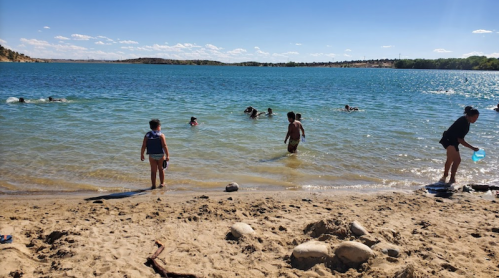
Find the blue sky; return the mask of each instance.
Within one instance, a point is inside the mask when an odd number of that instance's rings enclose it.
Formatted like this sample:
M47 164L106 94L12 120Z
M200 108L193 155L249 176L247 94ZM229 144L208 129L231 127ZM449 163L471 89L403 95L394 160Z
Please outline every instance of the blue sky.
M28 0L0 0L0 42L3 46L36 58L90 59L104 59L111 60L144 57L155 57L171 59L203 59L227 62L255 61L262 62L314 62L393 58L460 58L476 55L499 57L499 0L363 0L335 1L310 0L306 1L254 0L250 1L226 0L126 1Z

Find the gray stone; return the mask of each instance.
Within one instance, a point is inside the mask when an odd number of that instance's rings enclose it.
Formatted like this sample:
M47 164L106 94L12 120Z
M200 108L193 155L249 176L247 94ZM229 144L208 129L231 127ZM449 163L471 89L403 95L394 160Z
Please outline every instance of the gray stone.
M232 235L236 238L240 238L242 236L250 234L254 234L255 232L248 224L240 222L239 222L232 225L231 230Z
M225 189L226 192L231 192L238 191L239 187L238 183L232 182L228 184Z
M328 245L322 242L313 240L301 244L297 246L293 249L293 256L297 258L316 258L325 257L329 256L329 249Z
M373 246L373 250L382 252L383 254L387 254L388 256L396 258L399 257L400 253L400 251L399 247L396 246L385 242L381 242Z
M358 236L362 236L368 234L367 230L358 222L357 221L353 221L350 225L350 229L354 235Z
M348 264L360 264L366 262L370 258L374 256L374 253L368 246L358 242L343 242L335 249L335 254L343 263Z
M380 242L381 241L377 238L376 238L370 234L365 235L361 236L360 235L359 239L362 243L370 247L371 247L376 244Z

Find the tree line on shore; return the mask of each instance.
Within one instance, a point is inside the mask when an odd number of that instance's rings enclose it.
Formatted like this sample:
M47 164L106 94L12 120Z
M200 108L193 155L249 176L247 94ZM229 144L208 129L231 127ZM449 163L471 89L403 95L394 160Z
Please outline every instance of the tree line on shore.
M339 62L294 62L292 61L284 63L284 62L279 63L261 62L251 61L231 63L227 63L209 60L177 60L157 58L136 58L138 59L117 60L111 62L124 63L155 64L182 65L206 65L229 66L238 66L261 67L340 67L344 68L355 67L384 68L392 68L395 60L387 59L347 61Z
M485 56L471 56L467 58L458 58L438 59L434 60L422 59L407 59L397 60L394 64L394 68L405 69L446 69L469 70L499 70L499 58L488 58Z

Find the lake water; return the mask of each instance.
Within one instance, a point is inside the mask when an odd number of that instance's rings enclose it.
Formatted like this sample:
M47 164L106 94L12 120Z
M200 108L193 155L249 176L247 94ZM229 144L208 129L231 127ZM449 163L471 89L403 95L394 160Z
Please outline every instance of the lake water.
M499 183L499 114L493 110L499 101L499 72L374 69L228 67L107 64L34 64L0 63L0 193L105 191L116 192L150 187L149 163L140 161L141 144L151 118L160 118L170 152L170 166L165 175L169 191L220 191L230 182L236 182L245 190L306 190L321 191L339 189L363 190L390 189L412 189L438 180L442 174L446 152L438 142L442 133L461 115L466 105L473 105L482 113L465 138L470 144L486 149L486 158L476 163L471 160L472 150L461 147L462 161L457 178L460 183ZM284 141L288 123L286 115L288 111L301 112L307 140L299 145L297 155L289 155ZM250 105L261 111L271 107L277 115L252 120L242 111ZM359 111L349 113L341 110L345 104L360 107ZM68 99L64 104L45 101L49 96ZM194 127L188 126L191 115L197 117L201 125ZM29 102L22 104L15 102L21 96Z

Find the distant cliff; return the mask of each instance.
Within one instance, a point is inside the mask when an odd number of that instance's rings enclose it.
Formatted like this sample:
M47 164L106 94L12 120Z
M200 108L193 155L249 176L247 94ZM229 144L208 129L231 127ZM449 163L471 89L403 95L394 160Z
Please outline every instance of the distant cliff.
M40 59L32 58L21 53L16 52L6 48L1 45L0 46L0 62L25 62L32 63L45 62L44 60Z

